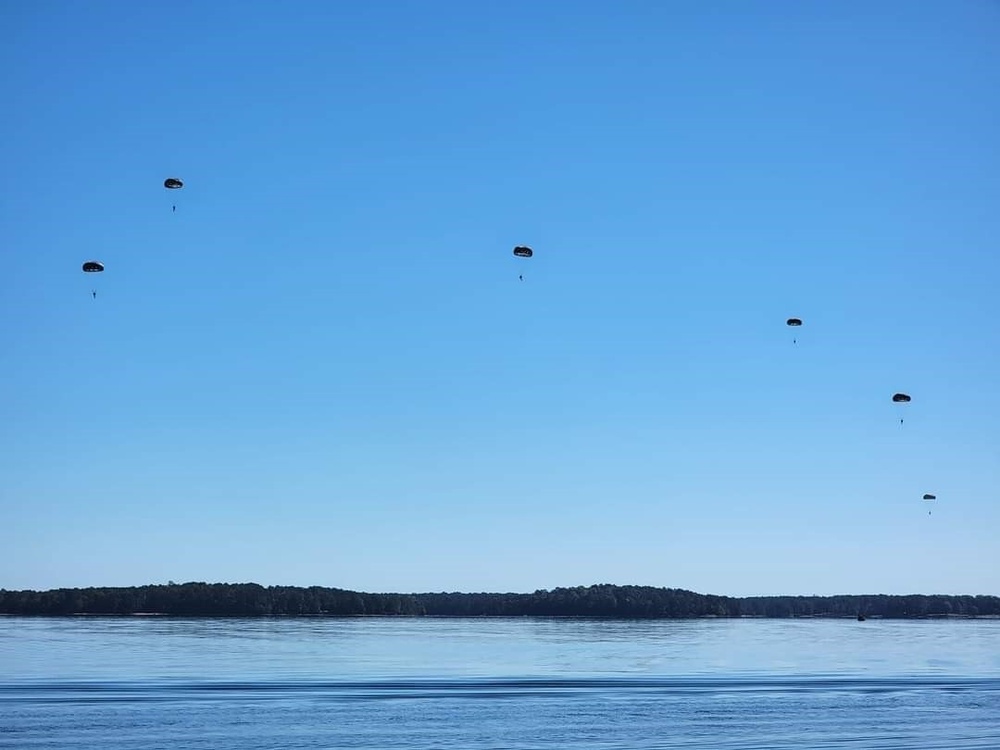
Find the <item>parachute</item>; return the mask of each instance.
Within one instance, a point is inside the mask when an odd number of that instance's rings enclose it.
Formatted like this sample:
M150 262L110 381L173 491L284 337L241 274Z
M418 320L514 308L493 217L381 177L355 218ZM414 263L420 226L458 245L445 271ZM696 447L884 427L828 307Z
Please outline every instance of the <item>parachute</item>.
M793 327L793 328L802 326L802 320L798 318L792 318L787 319L786 324L789 327ZM797 338L793 336L793 344L797 344Z
M927 493L923 495L922 499L927 502L931 502L936 501L937 498L936 495ZM931 511L928 509L928 515L931 515Z
M184 184L182 180L178 178L171 177L164 180L163 186L169 190L175 190L183 188ZM176 204L172 204L172 212L176 212Z
M895 393L892 397L892 402L900 404L906 404L910 402L911 398L908 394L902 393ZM900 423L902 426L904 419L900 416Z
M533 251L530 247L526 246L516 246L513 250L513 255L520 258L531 258L533 255ZM519 273L519 280L523 282L523 275Z
M85 273L102 273L104 270L104 264L98 261L87 261L82 264L82 271ZM91 293L93 298L96 300L97 290L92 288Z

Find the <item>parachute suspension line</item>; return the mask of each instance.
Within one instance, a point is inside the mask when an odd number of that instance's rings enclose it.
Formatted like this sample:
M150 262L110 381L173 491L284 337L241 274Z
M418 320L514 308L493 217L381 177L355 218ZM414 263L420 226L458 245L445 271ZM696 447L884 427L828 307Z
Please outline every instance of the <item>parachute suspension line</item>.
M892 397L893 403L902 404L908 404L912 399L908 394L904 393L895 393ZM900 420L899 420L901 427L904 423L904 419L901 411Z
M171 177L164 180L164 188L171 190L177 190L183 188L184 184L182 180L178 178ZM176 213L176 201L172 206L172 213Z
M533 250L527 246L516 246L513 250L513 255L519 258L527 259L533 257ZM518 274L519 281L523 282L523 274Z
M802 326L802 320L798 318L789 318L786 322L787 327L797 328ZM793 335L793 345L797 345L797 337Z

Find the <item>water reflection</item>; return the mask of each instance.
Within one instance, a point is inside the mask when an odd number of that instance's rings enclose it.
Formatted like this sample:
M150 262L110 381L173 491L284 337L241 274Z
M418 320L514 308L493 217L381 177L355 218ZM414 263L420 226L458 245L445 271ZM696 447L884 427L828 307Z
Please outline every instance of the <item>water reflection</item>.
M586 750L873 748L896 750L1000 747L1000 621L653 621L641 622L543 619L325 619L7 618L0 618L0 748L50 750L86 747L158 750L246 750L355 748L423 750L457 747L487 750L579 748Z
M954 621L750 620L625 621L556 619L322 618L211 619L82 617L58 619L0 617L0 643L5 647L4 673L7 678L54 677L68 679L227 676L274 678L505 676L606 676L610 675L729 676L827 674L867 676L929 675L994 676L1000 671L1000 621Z

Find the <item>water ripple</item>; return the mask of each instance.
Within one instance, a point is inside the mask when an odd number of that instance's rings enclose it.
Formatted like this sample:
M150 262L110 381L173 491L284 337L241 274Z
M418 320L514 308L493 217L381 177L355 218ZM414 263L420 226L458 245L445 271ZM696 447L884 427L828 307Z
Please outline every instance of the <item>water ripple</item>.
M1000 678L954 678L935 677L867 678L828 676L804 676L773 678L605 678L421 679L350 681L292 680L241 681L127 680L112 681L64 680L23 680L0 683L0 702L126 702L212 699L261 700L299 699L303 697L350 700L512 697L628 696L642 693L654 695L725 694L795 694L818 693L884 694L928 691L1000 693Z

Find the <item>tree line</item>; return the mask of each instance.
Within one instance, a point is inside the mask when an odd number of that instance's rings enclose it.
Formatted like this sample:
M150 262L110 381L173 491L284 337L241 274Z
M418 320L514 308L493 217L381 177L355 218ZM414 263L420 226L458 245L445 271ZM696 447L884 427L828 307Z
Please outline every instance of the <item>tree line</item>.
M254 583L236 584L194 582L174 584L161 585L12 591L0 589L0 614L49 616L82 614L125 615L148 613L178 616L316 616L587 617L649 619L713 617L732 618L854 617L911 618L954 616L976 617L1000 616L1000 596L886 595L732 597L701 594L681 589L606 584L536 591L532 593L464 593L378 594L323 587L262 586Z

